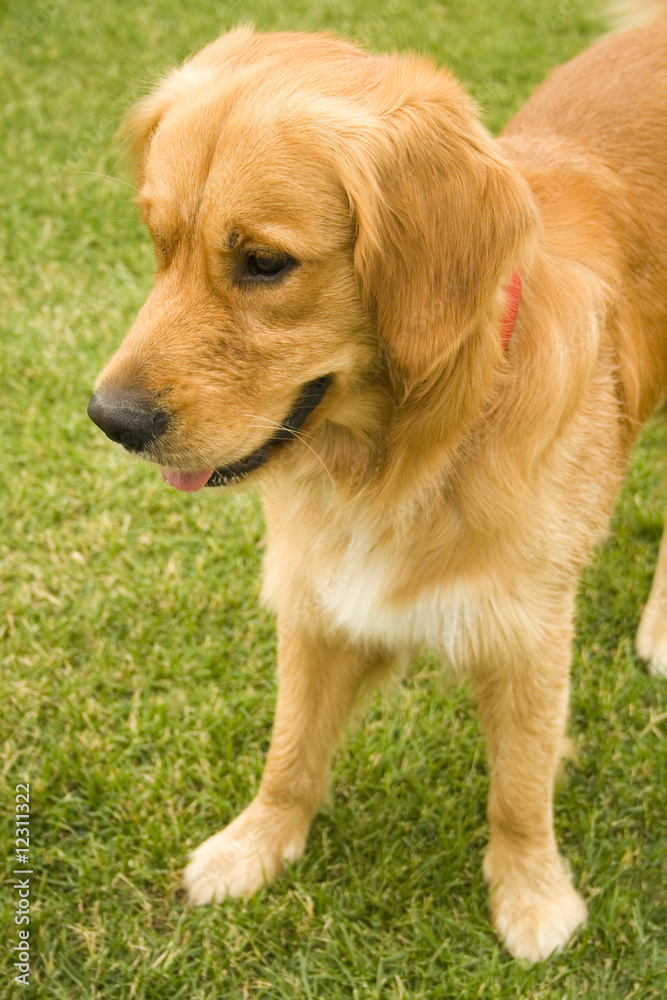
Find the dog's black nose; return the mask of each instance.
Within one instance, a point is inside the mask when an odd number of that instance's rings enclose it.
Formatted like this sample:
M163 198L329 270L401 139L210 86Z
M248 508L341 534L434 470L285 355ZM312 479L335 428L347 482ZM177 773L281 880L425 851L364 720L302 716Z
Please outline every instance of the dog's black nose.
M165 431L169 422L169 415L165 410L156 409L149 404L128 395L96 393L92 397L87 408L88 416L110 439L122 445L128 450L138 452Z

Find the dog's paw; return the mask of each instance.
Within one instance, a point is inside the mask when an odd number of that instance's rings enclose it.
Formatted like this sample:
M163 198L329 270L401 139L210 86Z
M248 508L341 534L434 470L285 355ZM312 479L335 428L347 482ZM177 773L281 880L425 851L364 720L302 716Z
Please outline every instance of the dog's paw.
M652 595L645 608L636 637L635 645L638 656L647 663L650 672L656 675L667 677L667 610L662 602Z
M534 881L525 875L518 877L506 877L500 882L494 880L490 867L485 862L485 876L491 887L490 905L494 927L511 955L517 958L526 958L533 962L544 960L555 951L561 950L569 941L576 928L586 921L588 914L586 903L574 889L561 861L535 877Z
M269 883L283 871L285 861L291 862L301 855L305 846L306 831L267 807L252 805L225 828L209 838L192 853L183 875L183 886L189 905L199 905L217 902L227 896L234 897L248 897Z

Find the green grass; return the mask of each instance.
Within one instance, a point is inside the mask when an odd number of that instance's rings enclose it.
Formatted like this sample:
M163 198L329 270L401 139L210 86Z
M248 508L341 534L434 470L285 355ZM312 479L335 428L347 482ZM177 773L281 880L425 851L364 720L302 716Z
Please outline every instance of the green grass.
M151 284L152 253L130 203L130 188L102 175L127 178L110 141L124 110L159 72L240 19L265 27L332 28L374 47L411 47L434 54L461 76L487 110L488 125L497 130L552 66L579 51L600 32L589 5L575 0L474 0L471 4L392 1L383 6L357 0L248 2L3 0L0 64L0 287L1 475L0 544L0 807L4 869L0 995L69 998L251 998L660 998L667 992L667 908L665 858L667 799L666 685L648 676L632 652L632 638L648 590L661 530L663 432L655 426L642 440L616 517L614 535L583 580L570 729L580 756L558 791L556 813L560 840L591 906L591 921L565 954L532 968L508 958L490 929L480 868L485 839L486 765L468 690L443 685L437 663L425 657L385 698L376 697L334 761L332 806L316 819L306 855L280 882L253 899L189 913L175 894L186 853L248 803L258 782L269 736L274 699L275 624L257 605L262 526L257 498L206 491L193 498L165 489L155 472L112 448L86 418L85 407L96 373L119 341ZM32 794L31 985L14 986L14 787L28 780Z

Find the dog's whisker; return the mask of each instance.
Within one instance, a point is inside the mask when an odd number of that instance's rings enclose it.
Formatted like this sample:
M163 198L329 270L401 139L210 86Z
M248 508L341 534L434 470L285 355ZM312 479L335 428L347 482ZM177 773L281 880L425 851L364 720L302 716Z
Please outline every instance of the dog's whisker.
M329 479L332 485L335 486L334 480L329 470L319 454L309 443L306 439L306 436L312 437L312 435L306 435L303 432L290 428L283 423L259 415L244 413L243 416L255 422L257 426L266 426L272 429L289 431L293 437L299 440L308 448L321 464Z
M319 462L326 473L333 488L335 488L335 483L332 475L321 457L313 447L306 441L304 436L298 431L293 433L294 437L302 442L312 453Z
M285 424L267 417L251 413L242 413L241 416L256 422L259 427L261 421L268 427L277 430L290 430ZM307 438L315 441L315 436L300 429L299 433L302 439ZM291 429L292 433L297 433L295 430Z
M111 180L121 185L129 187L134 191L134 185L112 175L99 172L87 171L70 171L70 176L88 176L100 178L107 180Z

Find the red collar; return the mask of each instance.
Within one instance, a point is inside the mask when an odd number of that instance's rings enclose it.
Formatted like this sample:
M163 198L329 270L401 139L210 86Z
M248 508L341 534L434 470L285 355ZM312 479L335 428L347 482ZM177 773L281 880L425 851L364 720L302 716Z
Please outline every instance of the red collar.
M520 269L515 269L504 289L506 300L506 309L501 319L500 334L503 351L507 350L514 328L519 307L521 294L522 280Z

